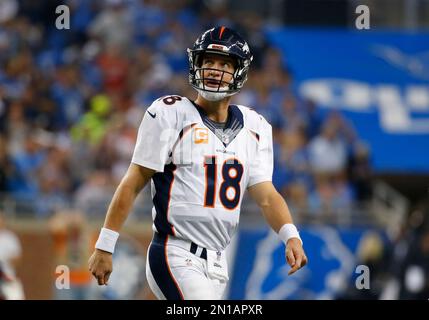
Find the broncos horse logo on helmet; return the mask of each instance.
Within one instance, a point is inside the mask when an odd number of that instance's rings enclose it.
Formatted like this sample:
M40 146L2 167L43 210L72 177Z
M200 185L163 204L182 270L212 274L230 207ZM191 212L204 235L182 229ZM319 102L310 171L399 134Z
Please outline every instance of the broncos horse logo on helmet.
M227 27L222 26L210 29L204 32L196 41L191 49L187 49L189 61L189 82L193 88L197 90L200 95L208 100L216 101L235 94L240 91L247 79L249 67L253 57L246 41L235 31ZM202 58L205 53L209 53L229 56L235 60L235 69L232 75L233 79L232 83L227 83L220 81L217 88L204 86L204 80L203 71L211 68L202 68Z

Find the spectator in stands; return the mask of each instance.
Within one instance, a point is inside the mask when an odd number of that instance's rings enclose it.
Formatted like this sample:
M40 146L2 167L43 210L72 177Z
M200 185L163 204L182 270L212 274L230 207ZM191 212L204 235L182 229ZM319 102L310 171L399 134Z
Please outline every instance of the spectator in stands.
M401 284L402 282L399 299L416 299L427 300L429 295L429 229L426 227L424 231L416 237L416 242L411 244L403 266L403 272L401 276Z
M98 170L91 173L89 177L79 186L75 193L74 201L73 202L76 208L82 210L82 212L86 212L88 216L93 217L102 217L105 213L105 207L107 199L113 194L114 190L111 184L109 172L105 171Z
M127 51L123 51L119 45L109 44L103 47L104 49L97 58L97 64L101 72L103 81L103 89L106 93L110 94L115 93L119 93L125 91L127 84L127 76L130 69L130 61L127 55Z
M281 101L281 109L279 113L283 120L283 122L288 131L299 131L299 130L303 131L307 126L305 115L301 110L298 110L297 101L296 97L290 92L285 95Z
M165 13L160 2L153 0L146 0L144 1L137 1L132 5L131 9L132 13L133 29L135 33L135 42L139 45L143 44L147 44L154 47L157 37L162 33L164 28L167 23L167 18Z
M311 191L309 195L309 212L313 218L317 218L321 222L324 218L326 222L327 221L333 222L334 214L333 206L333 202L336 196L334 187L331 181L331 176L324 174L318 174L315 178L314 187Z
M11 157L23 152L25 141L26 135L30 128L29 124L26 119L24 113L24 106L20 100L10 100L6 102L6 110L4 128L5 135L8 140L8 150Z
M17 199L34 201L37 197L39 189L39 183L37 177L37 173L44 162L46 158L46 147L50 142L46 138L45 134L41 132L37 133L33 132L28 132L24 144L24 149L13 156L13 162L17 169L22 175L22 180L14 181L13 192Z
M13 169L12 164L7 151L7 141L3 134L0 133L0 196L4 195L5 193L9 191L9 176L10 176Z
M41 218L45 218L51 215L55 212L69 205L68 195L71 191L72 186L71 185L72 181L67 177L71 177L67 160L69 153L59 148L54 142L49 148L48 147L46 158L38 172L39 188L39 194L36 201L36 215Z
M407 232L405 238L404 254L400 255L396 255L396 261L392 261L392 265L398 265L396 276L399 281L399 299L418 299L427 300L429 295L429 199L424 199L419 202L413 210L407 222Z
M344 170L345 170L347 162L347 147L343 139L340 135L340 129L337 122L334 118L328 118L324 123L320 134L311 140L308 147L309 151L310 163L312 169L315 173L328 174L336 174Z
M321 131L321 127L323 122L323 117L322 113L320 109L316 104L316 103L310 100L304 100L303 102L303 106L304 112L306 119L306 135L309 140L311 140Z
M369 148L364 142L359 142L355 144L348 161L348 175L350 180L354 187L354 191L355 195L357 201L362 202L367 202L371 199L372 195L372 177L373 177L370 160L370 153Z
M298 180L310 186L311 182L309 159L308 152L306 148L306 141L305 137L304 132L301 127L288 127L287 131L283 131L282 149L279 151L279 155L282 159L287 168L289 180L293 181Z
M341 172L341 173L332 178L333 189L334 191L334 196L332 200L332 209L337 216L338 222L342 222L349 223L352 215L353 204L355 200L355 196L351 185L349 181L345 172Z
M90 145L95 146L101 141L106 132L108 122L106 121L109 116L112 108L111 102L108 96L103 94L99 94L91 98L90 105L90 110L84 114L81 118L71 129L71 135L74 141L78 142L81 141L85 142Z
M292 181L287 185L283 194L288 200L288 205L290 208L290 210L294 212L297 223L302 223L300 222L308 221L309 216L308 185L306 182L299 179L295 179L297 180Z
M364 288L358 289L356 286L357 277L362 274L354 274L346 290L335 298L341 300L376 300L380 299L386 282L389 277L389 271L388 264L389 252L386 246L386 240L382 238L378 232L367 231L361 238L358 244L356 261L356 265L367 267L369 271L369 288ZM359 279L357 283L361 283Z
M115 120L111 122L109 129L100 144L99 144L94 157L96 167L105 170L110 171L111 177L119 183L120 180L128 168L129 164L129 159L132 155L137 134L137 128L130 123L123 117L118 116Z
M93 237L88 227L87 221L84 213L76 210L63 210L55 213L51 218L49 222L49 227L54 241L55 263L54 271L58 265L64 265L68 267L70 272L70 288L55 288L55 299L60 300L82 300L87 299L91 276L87 268L86 263L89 258L90 251L94 244Z
M80 116L84 113L84 103L83 90L79 87L82 85L79 78L80 76L79 69L75 66L68 65L58 68L56 76L56 81L52 84L50 92L56 103L55 122L56 122L55 126L60 130L68 130L71 125L79 120Z
M20 264L22 253L22 249L20 241L14 232L7 228L4 213L0 211L0 299L13 300L20 300L24 299L24 292L22 284L17 275L17 268Z
M88 32L90 35L109 47L111 46L120 48L120 50L128 50L131 48L134 32L133 34L132 13L128 8L125 0L105 0L103 9L98 13L93 21L88 28Z

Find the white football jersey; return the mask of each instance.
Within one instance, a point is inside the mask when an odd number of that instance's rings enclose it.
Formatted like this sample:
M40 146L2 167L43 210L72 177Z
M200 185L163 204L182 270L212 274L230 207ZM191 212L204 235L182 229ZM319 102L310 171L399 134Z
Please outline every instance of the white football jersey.
M241 202L246 188L261 182L272 180L273 165L272 128L263 117L251 109L243 106L229 105L228 119L224 129L217 129L212 121L208 119L203 109L185 97L175 96L166 96L154 101L145 114L140 126L132 162L157 171L151 181L153 227L155 231L192 241L198 245L213 250L223 250L228 245L238 226Z

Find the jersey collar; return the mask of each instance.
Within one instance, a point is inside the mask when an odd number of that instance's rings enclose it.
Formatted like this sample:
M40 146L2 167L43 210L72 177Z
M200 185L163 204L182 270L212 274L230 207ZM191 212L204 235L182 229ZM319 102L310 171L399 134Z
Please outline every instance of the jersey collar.
M219 129L214 126L211 121L208 117L204 109L193 101L191 101L192 103L199 113L204 124L206 126L216 135L226 148L230 144L239 133L244 126L243 115L240 109L235 105L229 105L228 110L227 122L224 129Z

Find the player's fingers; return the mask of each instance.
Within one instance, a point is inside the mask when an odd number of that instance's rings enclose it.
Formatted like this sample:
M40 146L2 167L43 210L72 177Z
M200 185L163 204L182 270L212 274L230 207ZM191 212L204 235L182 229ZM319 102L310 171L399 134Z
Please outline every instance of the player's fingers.
M295 253L296 259L296 264L298 267L299 268L303 267L302 266L302 262L303 256L301 253L297 253L296 255Z
M294 273L299 269L299 265L297 264L296 264L289 270L288 275L292 275Z
M102 275L98 275L96 276L98 284L99 286L104 285L104 276Z
M96 279L97 277L98 285L104 285L104 274L102 273L96 273L95 275Z
M108 283L109 278L111 273L111 271L109 271L105 273L104 278L104 282L106 286Z
M305 266L308 262L308 259L306 255L304 253L301 265L301 267Z
M291 269L288 273L288 275L290 275L294 273L301 268L307 263L307 259L304 253L299 250L294 250L296 251L291 250L293 254L292 253L294 260L295 258L295 264L290 266L292 267Z
M292 267L295 265L295 258L293 253L292 250L288 249L286 251L286 256L288 264Z

